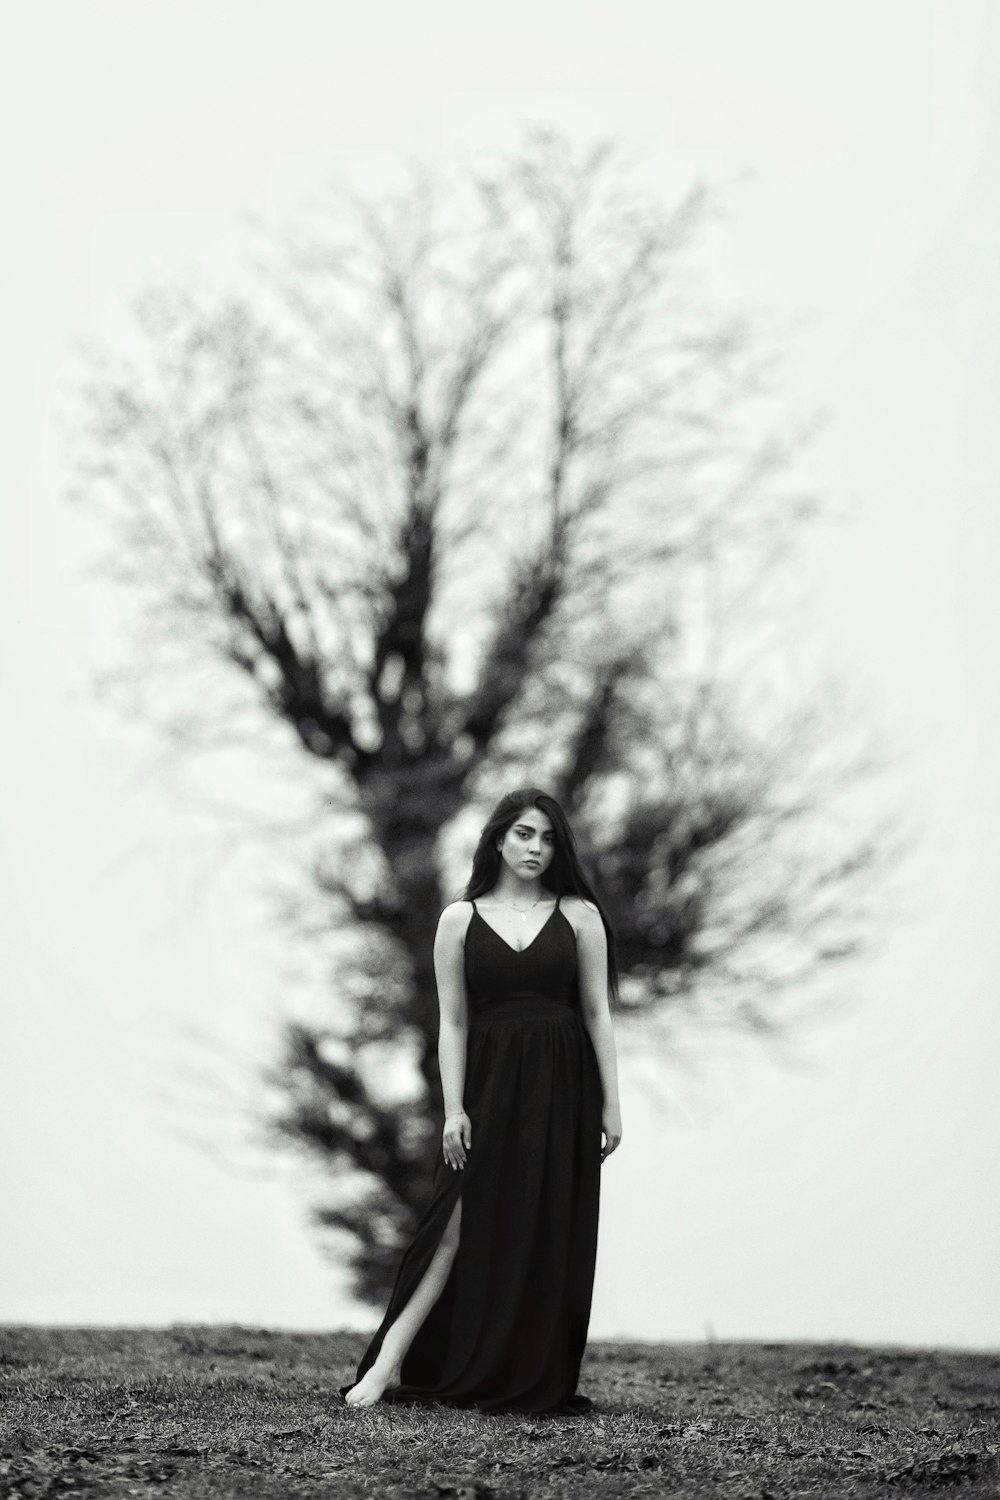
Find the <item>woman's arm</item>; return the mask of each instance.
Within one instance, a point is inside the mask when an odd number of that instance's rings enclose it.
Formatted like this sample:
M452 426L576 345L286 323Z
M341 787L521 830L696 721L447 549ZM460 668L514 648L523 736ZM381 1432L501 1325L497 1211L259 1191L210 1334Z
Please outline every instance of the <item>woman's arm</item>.
M468 1005L464 972L464 936L472 911L465 903L457 902L445 907L440 916L434 944L434 961L440 1016L438 1044L438 1053L445 1117L463 1111L468 1024Z
M581 899L575 907L581 1003L584 1021L593 1043L599 1066L603 1091L604 1108L620 1118L620 1104L617 1071L617 1056L609 1005L607 975L607 939L600 913L589 903Z

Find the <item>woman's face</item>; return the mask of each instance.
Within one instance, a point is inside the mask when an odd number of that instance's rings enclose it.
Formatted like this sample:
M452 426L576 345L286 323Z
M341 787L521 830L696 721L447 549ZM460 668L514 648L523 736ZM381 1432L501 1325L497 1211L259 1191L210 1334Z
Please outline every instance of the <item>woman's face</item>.
M555 836L551 820L548 815L536 807L528 805L519 812L499 847L502 859L516 876L525 881L537 878L547 869L554 856Z

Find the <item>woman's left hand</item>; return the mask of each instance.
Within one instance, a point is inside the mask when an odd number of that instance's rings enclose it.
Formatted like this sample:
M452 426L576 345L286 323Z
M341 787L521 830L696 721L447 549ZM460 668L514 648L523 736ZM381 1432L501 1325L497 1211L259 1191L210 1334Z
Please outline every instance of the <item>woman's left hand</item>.
M619 1109L605 1108L602 1117L602 1128L605 1138L601 1153L602 1164L605 1159L617 1149L622 1137L622 1126L620 1113Z

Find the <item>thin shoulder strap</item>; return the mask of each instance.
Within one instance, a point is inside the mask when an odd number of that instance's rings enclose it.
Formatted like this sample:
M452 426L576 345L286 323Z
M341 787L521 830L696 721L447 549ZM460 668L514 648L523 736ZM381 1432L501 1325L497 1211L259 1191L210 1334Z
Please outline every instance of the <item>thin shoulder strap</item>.
M475 900L474 898L469 898L471 899L471 903L474 911L477 911Z
M558 909L561 897L561 893L557 893L556 909Z

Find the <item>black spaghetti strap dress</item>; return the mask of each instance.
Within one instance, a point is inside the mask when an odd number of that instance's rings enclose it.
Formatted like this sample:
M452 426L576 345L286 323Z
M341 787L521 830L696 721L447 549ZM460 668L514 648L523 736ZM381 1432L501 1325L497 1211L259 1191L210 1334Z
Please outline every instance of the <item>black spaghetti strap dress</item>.
M355 1381L338 1389L344 1397L376 1362L385 1333L407 1304L428 1269L459 1196L462 1200L459 1242L446 1284L418 1329L400 1366L401 1384L387 1388L382 1400L473 1407L483 1411L582 1412L591 1409L591 1398L576 1392L590 1318L598 1236L603 1093L596 1053L581 1015L575 931L557 901L546 923L524 950L514 950L473 907L465 938L465 971L469 1009L464 1105L473 1136L464 1168L448 1167L439 1143L431 1197L400 1262L385 1315L359 1362Z

